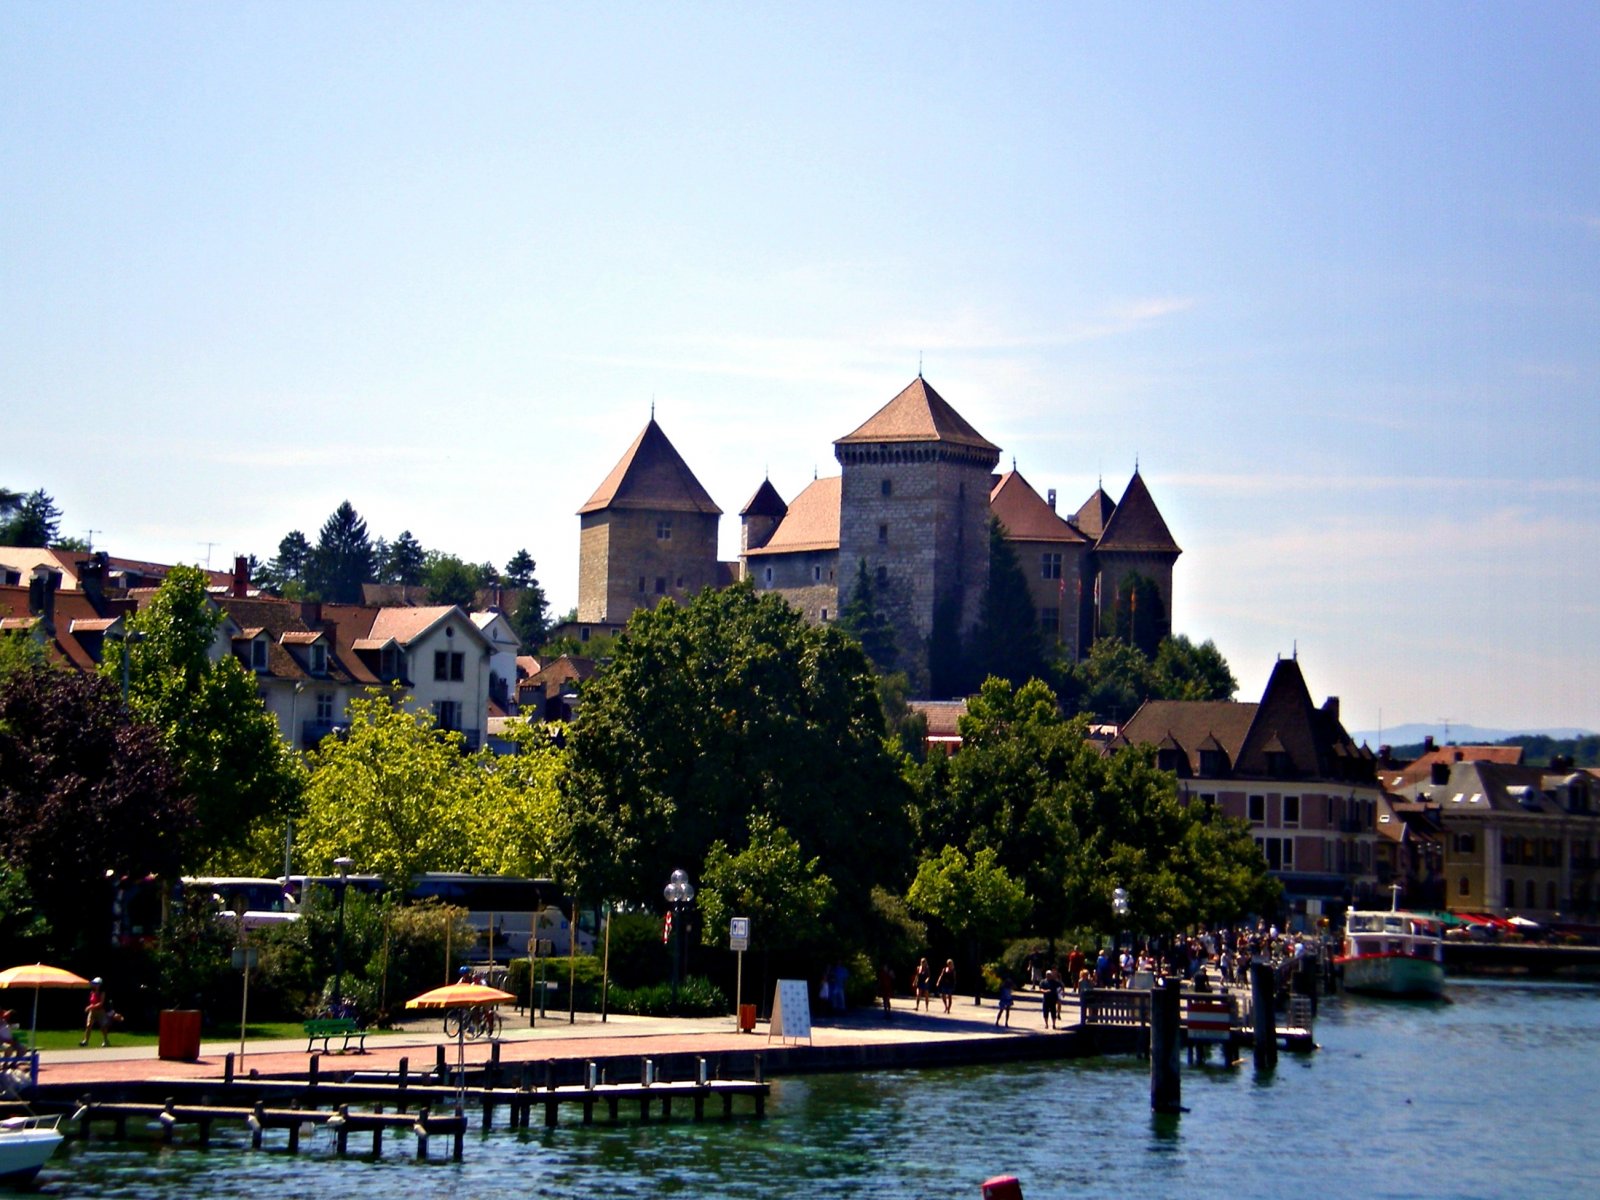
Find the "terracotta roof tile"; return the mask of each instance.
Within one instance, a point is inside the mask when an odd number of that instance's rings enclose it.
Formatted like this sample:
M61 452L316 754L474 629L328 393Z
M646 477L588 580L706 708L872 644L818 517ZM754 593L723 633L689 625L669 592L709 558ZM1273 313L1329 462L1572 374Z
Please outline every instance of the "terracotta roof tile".
M748 551L746 556L753 557L768 554L837 550L840 536L841 476L831 476L815 480L796 497L766 543L762 547Z
M1060 517L1016 470L1003 474L991 492L990 501L991 511L1000 521L1009 540L1066 543L1082 543L1086 541L1083 535Z
M740 516L782 517L787 510L787 506L769 479L765 479L740 512Z
M836 441L835 445L855 443L942 442L998 452L998 448L984 438L920 376L857 429Z
M1151 551L1176 554L1181 552L1164 521L1139 473L1135 472L1122 498L1111 515L1097 541L1096 550Z
M579 515L613 508L654 509L720 515L721 510L713 501L652 417L601 485L578 511Z
M1073 522L1082 533L1091 540L1099 538L1115 510L1116 505L1102 488L1097 487L1095 491L1076 512Z

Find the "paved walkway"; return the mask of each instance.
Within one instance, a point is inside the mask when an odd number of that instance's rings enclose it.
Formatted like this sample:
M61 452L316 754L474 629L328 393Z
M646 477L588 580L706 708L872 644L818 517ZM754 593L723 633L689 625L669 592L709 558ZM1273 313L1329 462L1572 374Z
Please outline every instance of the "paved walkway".
M528 1015L504 1008L506 1020L500 1044L501 1063L630 1055L749 1053L782 1043L769 1040L764 1022L751 1035L737 1032L732 1018L647 1018L612 1014L602 1023L597 1014L578 1013L575 1022L553 1012L530 1027ZM311 1059L304 1039L247 1041L241 1059L239 1042L203 1042L199 1059L192 1062L161 1060L154 1046L41 1051L40 1082L45 1085L141 1080L222 1078L227 1053L235 1054L235 1075L306 1076ZM1020 997L1009 1028L996 1028L994 1001L976 1007L970 998L957 1000L951 1013L912 1011L910 999L897 1000L892 1015L886 1018L880 1009L856 1009L841 1017L828 1012L816 1015L811 1042L817 1047L910 1046L981 1039L1046 1037L1036 997ZM366 1053L323 1055L319 1066L323 1073L397 1070L400 1058L407 1057L412 1072L431 1070L440 1044L448 1044L448 1062L455 1063L457 1046L443 1036L441 1014L411 1018L399 1029L369 1034ZM465 1055L468 1066L488 1062L491 1049L485 1042L466 1042ZM1076 1008L1064 1010L1063 1028L1076 1024Z

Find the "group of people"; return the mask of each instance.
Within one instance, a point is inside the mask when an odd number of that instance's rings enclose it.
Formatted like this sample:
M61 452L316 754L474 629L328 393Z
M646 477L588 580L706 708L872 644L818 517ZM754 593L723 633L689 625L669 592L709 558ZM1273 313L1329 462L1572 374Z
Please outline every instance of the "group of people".
M949 958L935 977L927 958L922 957L912 972L912 992L914 1000L913 1010L925 1006L927 1011L932 1012L933 997L936 993L942 1002L944 1014L951 1013L957 976L953 961Z

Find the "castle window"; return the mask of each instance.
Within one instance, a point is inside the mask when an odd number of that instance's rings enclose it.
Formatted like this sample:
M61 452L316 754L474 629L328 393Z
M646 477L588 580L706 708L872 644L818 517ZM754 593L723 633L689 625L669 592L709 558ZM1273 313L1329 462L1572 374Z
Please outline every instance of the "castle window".
M878 527L878 542L881 544L886 544L888 540L888 525L880 523Z
M821 566L814 566L814 582L821 582Z
M885 478L881 480L881 495L887 497L891 495L892 489L891 479Z
M1058 553L1043 553L1041 557L1041 578L1048 580L1058 580L1062 578L1062 556Z
M646 590L646 581L645 577L641 576L638 582L638 590L642 595Z
M659 595L665 594L667 589L665 577L656 577L655 582L655 592Z
M877 585L881 587L887 585L888 579L887 567L879 566L876 570L876 579Z
M658 540L670 540L672 535L672 528L670 519L658 519L656 534Z
M682 576L678 576L676 580L676 588L680 590L684 587L684 581Z
M766 584L770 586L773 581L773 569L771 566L767 566L764 571L764 580Z
M825 624L828 620L828 609L823 607L820 611L820 622Z
M1053 606L1039 609L1040 619L1040 630L1043 635L1052 638L1058 636L1060 624L1059 617L1059 610Z

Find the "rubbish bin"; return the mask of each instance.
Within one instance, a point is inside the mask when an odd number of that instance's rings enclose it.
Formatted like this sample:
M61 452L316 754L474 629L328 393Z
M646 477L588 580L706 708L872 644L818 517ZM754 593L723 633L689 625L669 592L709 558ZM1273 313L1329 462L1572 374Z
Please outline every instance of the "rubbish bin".
M739 1027L741 1032L752 1032L756 1023L756 1004L740 1004L739 1009Z
M162 1010L159 1015L158 1057L164 1060L193 1061L199 1058L201 1025L201 1012L197 1010Z

